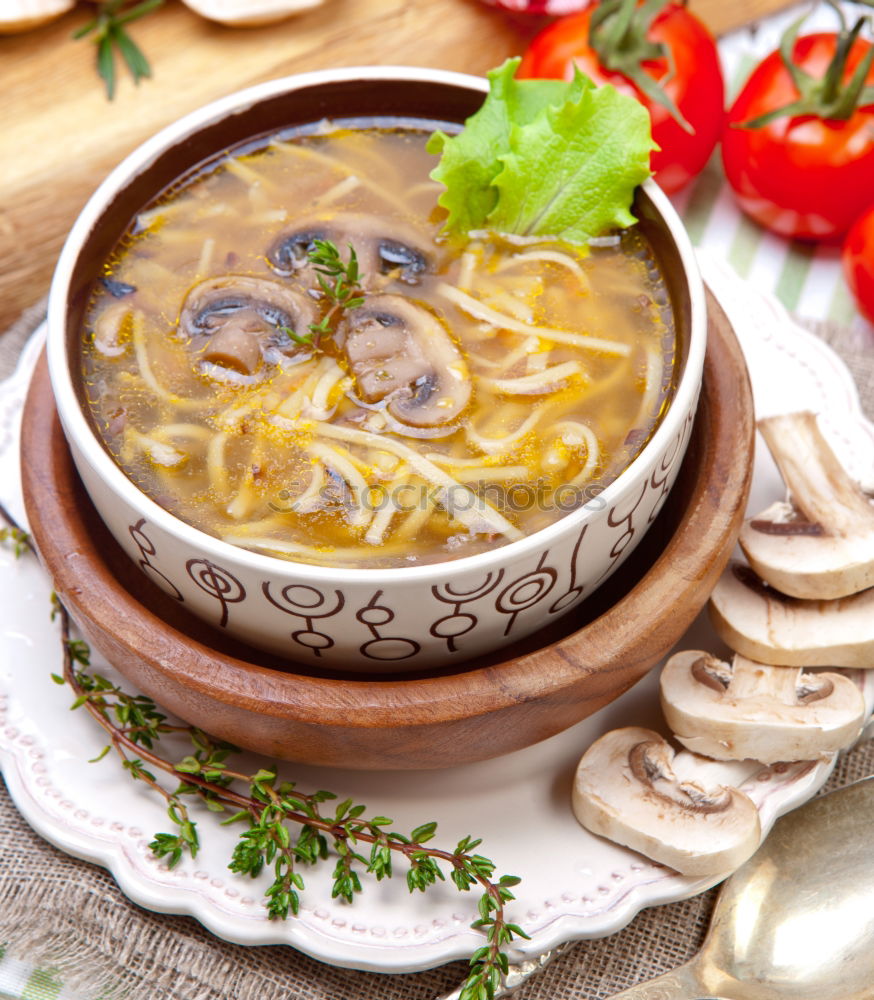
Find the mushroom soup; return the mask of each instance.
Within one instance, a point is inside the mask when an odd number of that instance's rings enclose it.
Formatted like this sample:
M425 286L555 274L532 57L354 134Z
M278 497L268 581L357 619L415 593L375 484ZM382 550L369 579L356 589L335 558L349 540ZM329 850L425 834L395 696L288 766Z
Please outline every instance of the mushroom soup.
M140 489L181 519L236 545L298 561L357 567L407 566L466 556L529 535L588 502L622 471L648 441L673 389L675 348L670 304L651 249L637 230L630 230L580 249L549 239L525 240L474 232L463 246L440 235L445 213L435 203L440 189L428 176L436 161L424 148L433 122L329 123L258 143L208 164L141 213L110 260L89 309L82 357L92 418L110 453Z

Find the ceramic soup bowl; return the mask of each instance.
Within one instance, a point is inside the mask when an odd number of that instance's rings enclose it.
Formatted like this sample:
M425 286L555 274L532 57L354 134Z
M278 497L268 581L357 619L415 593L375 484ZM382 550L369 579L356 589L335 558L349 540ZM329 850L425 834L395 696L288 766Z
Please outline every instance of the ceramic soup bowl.
M700 388L706 337L705 297L688 239L666 196L650 181L639 190L634 209L659 261L673 308L678 341L676 391L654 434L630 465L601 492L547 527L516 541L467 557L408 568L352 569L297 563L236 547L181 521L140 491L119 467L97 435L85 402L80 353L84 315L103 264L142 207L198 164L249 139L325 118L392 116L461 123L480 106L487 86L484 79L419 68L371 67L309 73L256 86L209 105L172 124L132 153L98 188L73 227L59 261L50 296L48 350L51 380L62 425L83 483L105 523L130 558L154 583L218 630L264 650L323 669L354 670L383 674L452 665L512 643L573 609L615 571L635 548L661 507L679 469L691 431Z

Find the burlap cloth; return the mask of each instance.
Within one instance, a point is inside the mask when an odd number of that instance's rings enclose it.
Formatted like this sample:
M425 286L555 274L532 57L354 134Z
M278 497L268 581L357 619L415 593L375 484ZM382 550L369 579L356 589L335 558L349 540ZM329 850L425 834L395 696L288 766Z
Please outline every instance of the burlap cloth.
M153 914L128 901L105 870L62 854L33 832L15 810L4 787L0 786L0 942L9 942L9 951L35 964L58 967L63 981L95 996L106 987L115 994L119 987L133 1000L360 1000L432 1000L460 983L467 963L457 962L426 973L392 976L349 971L321 964L285 946L241 947L218 940L191 918ZM605 939L579 943L524 987L525 1000L597 1000L675 967L692 956L702 943L717 894L715 889L690 900L644 911L624 930ZM874 419L874 340L824 323L812 327L844 357L857 381L868 416ZM874 772L874 741L868 741L842 757L825 789L833 789ZM0 340L0 378L8 374L28 333L41 318L43 310L36 306Z

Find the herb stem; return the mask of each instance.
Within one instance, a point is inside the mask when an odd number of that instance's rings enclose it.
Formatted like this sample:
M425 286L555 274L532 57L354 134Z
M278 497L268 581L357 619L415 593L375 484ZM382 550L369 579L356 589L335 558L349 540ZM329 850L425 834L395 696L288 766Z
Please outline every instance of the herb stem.
M156 10L163 4L164 0L146 0L126 8L127 0L104 0L99 5L97 15L74 32L72 38L79 40L93 33L96 50L96 61L98 73L104 82L108 99L114 99L116 84L115 57L117 51L126 65L135 83L151 76L151 67L143 52L127 32L126 25Z
M99 703L105 692L87 692L82 686L77 675L71 650L71 619L64 605L59 602L57 606L63 650L63 678L91 716L106 733L117 752L127 759L127 752L146 761L151 765L206 792L218 792L221 799L228 805L248 809L251 803L250 799L234 791L209 782L199 776L180 771L171 763L130 738L127 732L144 730L149 727L134 727L129 731L115 725L106 713L105 707ZM162 731L189 731L189 727L173 726L166 729L162 726ZM171 795L153 780L147 782L160 790L164 796ZM238 775L246 781L248 776Z
M224 811L225 805L238 811L225 822L248 817L250 826L237 843L229 868L242 874L258 875L266 863L273 863L275 878L266 892L268 916L279 919L298 912L303 879L296 869L300 863L314 864L328 856L328 836L337 854L332 895L349 901L362 889L355 865L379 879L391 876L391 853L400 855L408 861L407 887L423 891L445 877L437 862L448 864L452 883L462 892L477 884L482 891L473 928L484 931L487 942L471 956L469 973L459 995L461 1000L491 1000L510 964L503 946L517 937L529 937L520 927L507 921L504 905L515 897L510 890L520 879L506 875L494 880L494 863L474 851L481 841L466 837L451 851L426 845L436 832L436 823L428 823L413 830L408 838L388 828L392 821L384 816L364 817L364 805L353 805L351 798L339 804L333 817L322 815L319 804L336 797L330 792L303 793L285 781L276 788L277 771L262 769L252 776L226 767L223 758L234 748L218 742L195 727L168 724L153 702L144 695L131 696L99 674L89 674L90 650L82 640L72 639L72 621L66 608L55 595L53 617L59 618L62 649L63 675L54 680L69 685L75 696L72 708L83 707L110 739L97 761L113 748L133 778L143 781L163 798L179 833L157 833L150 847L173 867L187 850L193 858L200 848L196 826L180 796L195 793L212 811ZM197 751L176 764L152 750L152 742L165 734L187 732ZM30 539L0 502L0 519L7 523L5 538L15 542L16 552L32 547ZM146 764L181 781L175 792L163 787ZM227 786L235 780L248 785L248 796ZM359 842L372 845L370 860L357 851ZM287 825L293 823L302 830L294 842Z

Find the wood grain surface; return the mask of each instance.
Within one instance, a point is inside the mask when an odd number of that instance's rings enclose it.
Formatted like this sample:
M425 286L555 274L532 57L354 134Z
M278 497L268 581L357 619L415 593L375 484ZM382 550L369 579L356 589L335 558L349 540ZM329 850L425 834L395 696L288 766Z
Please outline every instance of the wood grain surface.
M71 224L98 182L133 148L164 125L208 101L254 83L300 71L337 66L392 63L436 67L481 74L511 54L518 54L543 21L509 16L476 0L328 0L323 6L276 25L253 29L228 29L201 19L180 3L169 0L164 8L132 26L131 32L151 60L154 76L136 88L120 67L117 99L108 103L94 68L93 44L70 37L91 13L83 3L60 20L21 35L0 37L3 97L0 107L0 332L46 293L58 251ZM787 5L790 0L691 0L690 6L717 34Z
M549 628L512 647L512 654L475 661L450 673L404 675L403 679L319 674L300 664L269 657L238 644L194 618L152 584L115 544L91 505L77 477L55 411L44 359L37 369L25 407L22 436L22 477L29 522L43 561L60 596L90 640L132 683L182 718L240 746L289 760L359 769L442 767L490 757L525 747L571 726L622 694L670 650L704 604L732 550L744 512L751 477L753 430L752 397L741 351L724 315L711 297L709 333L702 398L687 458L665 507L627 563L588 600Z

